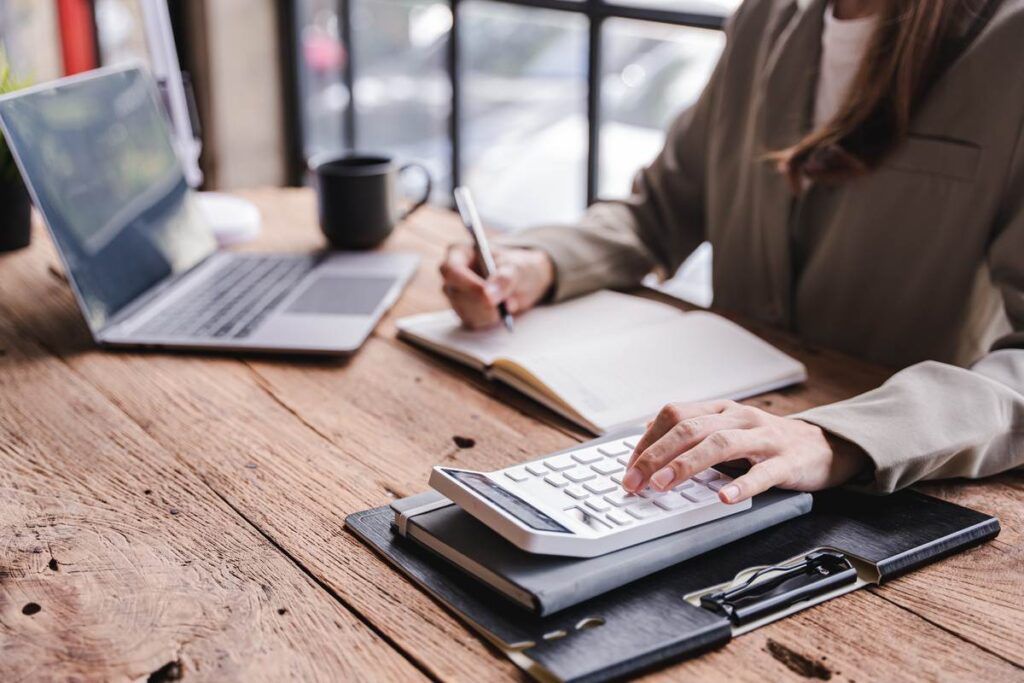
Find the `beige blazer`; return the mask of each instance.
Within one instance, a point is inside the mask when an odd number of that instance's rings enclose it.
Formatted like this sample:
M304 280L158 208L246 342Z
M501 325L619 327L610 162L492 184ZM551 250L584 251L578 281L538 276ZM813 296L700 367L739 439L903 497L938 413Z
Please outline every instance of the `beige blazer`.
M979 477L1024 464L1024 0L1006 0L986 28L936 84L912 124L912 135L874 172L836 187L814 186L798 200L763 155L794 143L809 130L826 0L746 0L729 24L727 47L701 99L674 122L659 158L637 175L630 199L593 205L580 225L536 228L504 240L508 244L541 248L550 254L557 268L556 299L562 299L604 287L631 287L653 268L671 274L704 239L714 246L714 304L798 333L804 339L903 369L882 387L853 399L805 412L798 416L863 447L876 466L873 490L890 491L921 479L955 476Z

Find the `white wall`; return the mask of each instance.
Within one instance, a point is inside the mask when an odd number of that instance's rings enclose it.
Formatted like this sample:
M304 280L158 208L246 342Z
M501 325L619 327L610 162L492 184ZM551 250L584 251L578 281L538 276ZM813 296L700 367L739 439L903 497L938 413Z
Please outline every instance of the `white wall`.
M275 4L272 0L215 0L201 3L205 28L205 45L209 79L206 92L208 104L205 136L211 171L208 185L221 189L284 184L286 172L281 83Z

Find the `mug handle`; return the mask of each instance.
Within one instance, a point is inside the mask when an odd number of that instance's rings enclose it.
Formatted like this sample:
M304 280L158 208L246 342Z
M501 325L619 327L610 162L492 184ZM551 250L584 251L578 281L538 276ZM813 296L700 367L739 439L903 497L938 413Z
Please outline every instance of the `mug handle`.
M399 221L403 221L428 202L432 191L432 178L429 171L423 164L416 162L404 163L399 169L397 173L401 174L412 168L416 168L420 170L426 178L426 182L423 196L410 207L403 212L399 218Z

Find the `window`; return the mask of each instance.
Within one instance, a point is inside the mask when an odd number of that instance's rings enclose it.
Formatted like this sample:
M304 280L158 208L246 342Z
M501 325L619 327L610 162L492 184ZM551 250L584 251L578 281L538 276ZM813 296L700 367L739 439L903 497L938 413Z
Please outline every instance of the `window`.
M740 0L582 0L296 0L287 36L296 57L293 90L300 101L293 147L300 156L298 167L319 153L352 150L385 153L426 164L435 177L435 202L448 204L452 185L463 183L473 188L482 212L490 224L513 229L540 222L566 222L576 220L590 201L627 195L633 173L653 158L673 117L698 97L725 43L720 27Z

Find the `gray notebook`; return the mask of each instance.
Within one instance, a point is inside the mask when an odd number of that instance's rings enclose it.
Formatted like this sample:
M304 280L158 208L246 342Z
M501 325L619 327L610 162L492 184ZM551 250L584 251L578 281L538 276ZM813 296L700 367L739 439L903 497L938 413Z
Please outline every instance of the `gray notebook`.
M542 616L551 614L753 533L810 511L813 499L809 494L773 490L755 497L749 510L595 558L582 559L530 554L520 550L436 492L428 492L396 501L391 506L396 513L395 532L439 555L518 604Z

